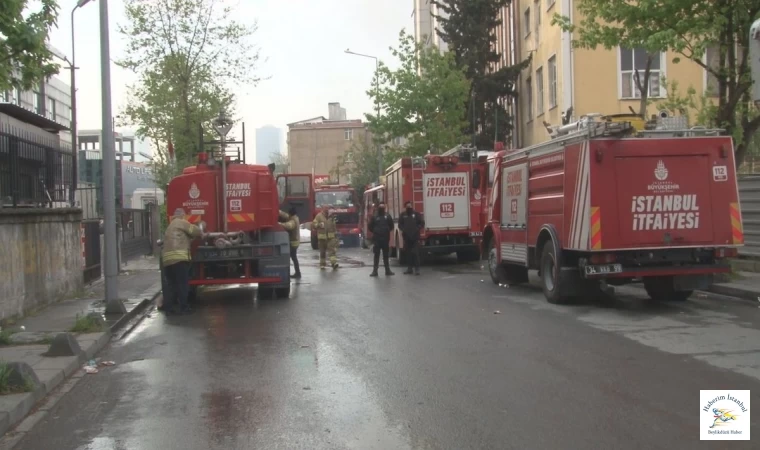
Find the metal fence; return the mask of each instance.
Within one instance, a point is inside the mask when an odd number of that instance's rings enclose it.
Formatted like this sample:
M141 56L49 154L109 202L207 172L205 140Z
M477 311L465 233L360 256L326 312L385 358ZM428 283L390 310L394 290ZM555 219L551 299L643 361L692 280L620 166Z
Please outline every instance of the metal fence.
M126 261L134 258L138 256L150 254L152 250L151 241L151 218L150 209L125 209L121 208L117 210L117 221L120 226L121 233L120 238L120 250L122 254L122 259Z
M756 258L760 257L760 175L744 175L739 177L739 193L745 242L744 247L740 248L739 252L741 256L753 257Z
M25 129L7 124L0 124L0 197L3 207L51 207L61 202L67 202L67 194L72 184L72 156L71 151L62 147L57 137L48 137L33 133Z

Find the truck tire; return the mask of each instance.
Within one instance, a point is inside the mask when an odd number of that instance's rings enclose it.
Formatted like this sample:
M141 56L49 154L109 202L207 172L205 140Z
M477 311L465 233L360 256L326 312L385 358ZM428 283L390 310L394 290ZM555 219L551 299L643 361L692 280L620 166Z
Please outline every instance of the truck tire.
M311 246L313 250L317 250L318 248L318 239L316 236L312 236L311 239Z
M553 242L549 241L544 244L541 254L540 267L540 273L542 289L548 302L552 304L565 304L569 302L569 297L562 295L562 288L560 281L561 264L556 259Z
M505 283L506 279L506 273L505 269L503 265L499 263L498 258L497 247L496 249L495 239L492 239L489 244L488 261L488 266L490 275L493 283L499 285Z
M288 287L280 288L275 288L274 292L274 296L278 299L284 299L289 298L290 293L291 289L289 285Z
M687 300L691 296L693 292L692 290L682 291L675 290L673 283L673 278L669 276L663 277L648 277L644 278L644 284L646 292L652 300L659 301L673 301L682 302Z

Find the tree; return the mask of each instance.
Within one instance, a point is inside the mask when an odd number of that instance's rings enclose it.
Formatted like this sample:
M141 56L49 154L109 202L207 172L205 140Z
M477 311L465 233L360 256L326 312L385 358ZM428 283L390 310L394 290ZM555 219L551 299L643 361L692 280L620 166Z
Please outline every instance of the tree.
M695 0L641 0L632 2L627 0L580 0L575 5L583 18L579 24L572 24L567 17L556 16L554 21L564 29L579 33L574 45L592 49L599 45L610 48L620 44L639 45L650 51L663 51L671 50L702 67L718 81L718 98L714 119L716 125L726 129L734 138L737 165L743 161L752 137L760 127L760 116L754 111L750 101L750 91L752 84L747 52L750 26L760 13L760 2L752 0L721 0L714 2ZM717 63L710 63L705 57L708 49L717 53ZM677 64L681 58L677 58L672 61Z
M374 88L367 92L384 113L378 117L372 114L366 114L370 130L381 145L388 138L404 136L410 141L405 148L407 155L423 155L429 151L440 152L464 142L467 123L465 119L465 107L470 86L462 70L457 67L452 54L443 55L435 48L426 49L402 30L399 35L398 49L391 48L392 55L400 60L400 68L392 70L380 62L373 86L379 80L378 88Z
M53 55L47 46L48 37L51 29L57 22L58 6L56 0L42 0L33 4L40 7L33 12L29 12L29 0L3 0L0 15L0 92L15 88L23 90L30 90L45 78L58 73L58 65L52 62Z
M228 87L233 84L254 86L261 80L253 74L259 55L249 42L249 37L256 31L256 26L245 26L234 20L234 11L221 0L126 0L125 11L128 23L118 29L128 40L127 57L116 63L139 74L139 80L124 111L126 121L137 126L138 134L150 139L159 155L154 164L164 164L169 177L194 161L194 154L202 149L198 130L203 126L205 135L217 136L208 123L223 109L230 112L235 100ZM172 142L176 150L176 165L167 164L166 144Z
M330 176L337 180L339 174L342 181L350 174L350 184L358 193L362 193L369 184L378 181L377 176L377 149L373 143L362 140L354 142L350 150L343 155L339 157L336 166L330 172ZM383 156L384 160L383 168L389 166L392 162L396 160L399 154L391 152L384 152Z
M289 156L284 154L280 152L272 152L270 155L270 162L275 164L275 175L283 174L288 173L289 169ZM262 162L257 164L263 164Z
M441 28L436 30L449 47L459 67L464 69L468 80L472 82L467 101L467 117L471 124L466 133L473 134L473 143L481 147L492 148L494 141L505 141L513 127L513 121L504 106L505 102L517 96L516 81L521 71L528 66L530 59L513 66L508 66L494 71L492 67L502 59L496 47L496 37L493 30L502 23L499 13L500 9L510 4L510 0L431 0L431 4L435 5L445 14L435 15L441 24Z

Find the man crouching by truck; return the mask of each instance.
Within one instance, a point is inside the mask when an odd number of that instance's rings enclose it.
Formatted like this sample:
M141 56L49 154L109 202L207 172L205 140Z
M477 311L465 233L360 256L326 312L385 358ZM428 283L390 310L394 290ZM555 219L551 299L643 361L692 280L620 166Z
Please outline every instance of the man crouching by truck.
M289 233L290 247L290 254L293 264L295 272L291 277L295 279L300 279L301 277L300 267L297 254L298 248L300 244L300 223L295 206L291 207L287 213L280 211L279 213L283 228Z
M185 214L183 208L179 208L175 211L170 223L167 228L164 236L162 254L162 264L171 287L170 298L163 298L163 310L168 313L189 314L191 310L188 304L190 268L191 255L190 250L193 240L203 237L203 233L201 229L185 220Z

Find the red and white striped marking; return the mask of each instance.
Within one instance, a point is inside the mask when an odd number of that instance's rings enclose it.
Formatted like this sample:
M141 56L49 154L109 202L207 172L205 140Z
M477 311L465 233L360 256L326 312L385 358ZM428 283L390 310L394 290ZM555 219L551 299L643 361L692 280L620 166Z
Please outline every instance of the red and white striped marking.
M570 230L568 248L579 250L589 250L590 214L590 168L589 149L590 145L587 139L580 146L576 176L576 181Z

